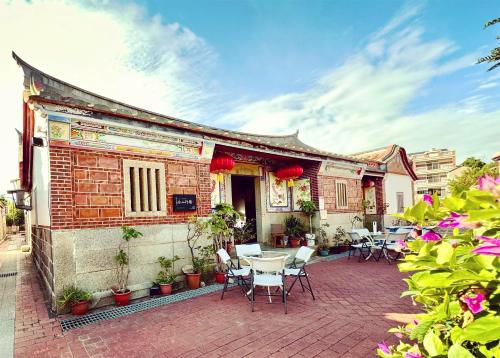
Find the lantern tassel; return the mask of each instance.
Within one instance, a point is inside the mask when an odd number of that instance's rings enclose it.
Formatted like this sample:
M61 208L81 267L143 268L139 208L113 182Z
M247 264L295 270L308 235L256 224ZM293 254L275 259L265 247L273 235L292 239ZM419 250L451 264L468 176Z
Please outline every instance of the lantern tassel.
M221 172L217 174L218 183L219 182L223 182L224 176L225 175Z
M294 185L294 183L293 179L289 179L287 183L288 185L288 187L293 187Z

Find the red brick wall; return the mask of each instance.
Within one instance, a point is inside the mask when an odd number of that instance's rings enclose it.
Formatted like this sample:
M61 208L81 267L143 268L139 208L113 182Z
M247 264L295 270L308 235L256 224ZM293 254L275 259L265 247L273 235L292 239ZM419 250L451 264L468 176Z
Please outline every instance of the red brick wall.
M323 197L325 202L325 208L328 213L357 212L361 210L361 203L363 199L362 187L360 179L350 179L327 176L318 176L318 195ZM335 180L345 180L347 183L347 189L348 209L338 209L336 206L336 191Z
M129 154L113 153L51 145L50 150L51 184L51 205L52 229L59 229L105 227L128 225L161 224L184 223L190 215L207 216L210 210L209 164ZM144 217L132 218L124 216L123 177L122 159L128 159L161 162L165 163L165 171L167 195L167 216L161 217ZM172 194L197 194L197 212L173 212Z

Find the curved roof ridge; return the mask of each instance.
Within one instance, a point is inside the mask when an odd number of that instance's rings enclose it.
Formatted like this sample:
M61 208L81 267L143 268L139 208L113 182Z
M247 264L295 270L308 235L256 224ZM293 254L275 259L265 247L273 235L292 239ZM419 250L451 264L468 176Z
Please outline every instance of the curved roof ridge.
M315 155L332 159L342 159L355 162L366 163L365 159L347 155L333 153L315 148L299 140L299 132L298 128L294 133L283 135L267 135L255 134L211 126L200 123L188 121L171 116L155 112L128 104L87 90L59 79L44 72L29 64L12 51L13 58L23 69L25 79L24 86L31 91L30 97L36 100L78 108L85 108L92 111L105 113L118 116L127 116L140 121L145 121L159 125L182 129L186 131L199 133L210 136L214 136L223 140L238 140L260 146L267 146L305 154ZM38 83L36 77L37 77L46 78L46 82ZM40 89L36 88L39 84Z

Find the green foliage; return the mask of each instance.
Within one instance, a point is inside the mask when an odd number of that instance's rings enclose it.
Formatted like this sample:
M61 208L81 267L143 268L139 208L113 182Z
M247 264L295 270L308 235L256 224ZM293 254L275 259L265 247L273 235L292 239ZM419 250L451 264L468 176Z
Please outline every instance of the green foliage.
M168 259L163 256L158 257L157 261L162 269L158 274L157 279L158 284L174 284L177 276L174 271L174 266L175 262L179 261L181 259L176 254L172 259Z
M60 308L67 308L73 304L84 301L92 301L92 294L88 292L78 288L72 285L67 287L63 288L63 292L58 298L57 303Z
M494 69L499 66L500 66L500 47L495 47L497 48L492 49L489 55L485 57L479 58L477 62L478 64L483 62L494 63L494 65L489 68L488 71L490 71ZM500 23L500 18L496 18L487 22L484 26L486 28L495 24ZM500 39L500 36L497 36L497 40Z
M308 216L309 222L309 228L311 235L313 231L312 224L312 218L316 212L317 210L316 206L314 202L309 200L301 200L300 203L300 210Z
M216 205L214 211L209 216L207 223L207 228L213 241L213 251L214 253L225 246L226 243L231 242L236 222L240 219L240 215L234 209L230 204L223 203ZM222 269L222 263L218 263L219 271Z
M14 203L12 201L8 201L7 203L8 211L6 217L6 225L9 226L20 226L24 225L24 221L25 219L24 214L24 210L16 208Z
M284 222L285 230L285 234L291 237L298 237L302 234L304 230L303 228L304 226L302 221L298 218L292 215L290 215L285 218Z
M255 241L256 237L255 228L255 219L247 219L245 223L240 227L234 227L233 232L234 230L233 234L235 241L238 241L243 244L247 242Z
M326 229L330 226L329 223L323 223L317 230L318 240L320 249L327 249L328 247L328 241Z
M406 256L398 266L401 272L412 272L412 275L405 279L409 289L401 294L409 297L422 308L423 313L417 315L416 322L389 330L402 338L398 345L389 347L390 354L377 349L378 356L401 358L410 351L423 357L497 357L500 352L500 261L500 183L490 178L485 184L480 185L478 189L472 188L448 197L441 201L435 194L430 204L422 201L398 216L415 224L438 227L442 235L435 241L425 241L428 237L424 235L409 243Z
M346 238L347 232L342 228L344 227L338 226L335 231L334 235L333 236L333 241L336 247L337 246L342 245L346 243Z
M461 164L464 166L471 168L475 168L480 169L486 165L486 163L481 160L474 157L469 157Z
M129 266L129 262L130 240L139 238L143 236L143 234L135 229L131 227L126 226L122 226L122 239L119 244L117 253L114 257L114 261L115 261L117 265L116 269L117 277L117 287L113 287L115 292L126 292L127 290L128 277L130 272Z
M477 184L478 178L487 175L494 177L498 176L498 164L494 163L486 164L482 166L479 164L472 161L469 161L468 169L459 176L448 182L448 186L450 190L453 195L457 195L464 191L469 189L473 186ZM470 159L475 159L473 158L468 158L466 161Z

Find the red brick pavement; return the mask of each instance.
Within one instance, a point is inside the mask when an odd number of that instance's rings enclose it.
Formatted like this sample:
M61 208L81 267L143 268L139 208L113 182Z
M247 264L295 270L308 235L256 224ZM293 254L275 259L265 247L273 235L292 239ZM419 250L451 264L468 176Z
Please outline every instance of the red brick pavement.
M237 289L227 293L223 302L218 293L168 305L148 311L70 331L62 334L55 319L49 319L30 261L26 258L21 260L25 269L17 288L18 299L17 303L15 357L250 357L370 357L375 355L376 343L383 340L394 342L395 338L386 332L388 328L410 320L416 311L408 299L400 299L399 294L406 286L401 280L403 276L394 265L345 259L311 265L309 270L317 298L315 302L297 286L289 299L289 310L286 316L281 305L260 304L256 306L256 311L252 313L248 302Z

